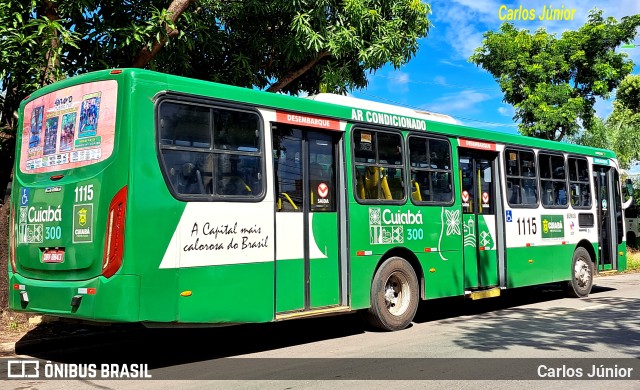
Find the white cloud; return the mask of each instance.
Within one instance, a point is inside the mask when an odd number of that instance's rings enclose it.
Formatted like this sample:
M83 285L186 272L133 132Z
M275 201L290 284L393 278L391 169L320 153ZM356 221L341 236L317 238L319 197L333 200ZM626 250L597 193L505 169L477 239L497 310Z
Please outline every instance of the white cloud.
M460 68L464 68L464 66L463 65L454 63L446 60L441 60L440 63L451 66Z
M393 71L388 74L387 79L388 77L387 86L389 92L394 93L406 93L409 91L410 75L407 73L399 71Z
M515 110L514 110L513 106L501 106L496 110L498 111L500 115L512 118L515 114Z
M428 111L439 113L448 114L462 111L466 113L476 111L476 105L492 98L492 96L472 90L466 90L453 94L449 94L441 98L439 98L432 103L423 105L420 107Z
M441 76L438 76L434 77L434 82L439 85L441 85L443 86L447 84L446 81L445 77Z

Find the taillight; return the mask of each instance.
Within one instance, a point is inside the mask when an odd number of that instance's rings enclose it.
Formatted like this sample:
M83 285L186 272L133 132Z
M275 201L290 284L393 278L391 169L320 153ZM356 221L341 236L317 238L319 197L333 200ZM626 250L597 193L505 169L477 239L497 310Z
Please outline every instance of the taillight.
M102 275L108 278L117 272L122 263L124 238L124 228L127 194L127 187L125 186L114 196L110 204L107 219L104 253L102 271Z
M11 267L13 273L17 273L16 260L16 250L15 229L15 211L13 205L14 204L10 204L10 211L9 234L9 243L10 249L9 254Z

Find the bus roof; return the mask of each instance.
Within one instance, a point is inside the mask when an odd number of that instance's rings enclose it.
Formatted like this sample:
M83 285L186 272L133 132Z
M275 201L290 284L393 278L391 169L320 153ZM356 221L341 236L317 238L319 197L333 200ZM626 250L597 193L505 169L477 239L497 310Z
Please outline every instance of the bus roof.
M231 102L250 104L266 108L295 112L338 119L353 123L357 122L368 123L353 118L353 109L366 110L413 118L426 122L426 132L468 139L473 139L517 146L560 151L598 157L616 158L615 152L609 150L553 141L477 128L451 123L446 115L429 113L434 118L426 118L427 114L404 107L395 106L359 99L356 107L348 104L352 99L338 99L342 103L319 101L332 99L302 98L206 81L135 68L111 69L92 72L69 78L47 86L35 92L20 104L23 105L35 98L58 89L82 83L100 80L126 78L131 80L132 86L137 82L154 83L158 85L158 92L173 91L193 95L215 98ZM384 107L384 111L377 108Z

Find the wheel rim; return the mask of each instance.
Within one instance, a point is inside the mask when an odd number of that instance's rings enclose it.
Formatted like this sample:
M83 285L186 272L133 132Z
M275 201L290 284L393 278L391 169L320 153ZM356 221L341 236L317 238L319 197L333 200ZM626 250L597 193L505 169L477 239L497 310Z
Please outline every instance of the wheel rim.
M385 284L385 292L384 296L387 309L392 315L399 316L406 312L409 306L411 291L408 277L403 273L396 271L390 275Z
M581 257L576 260L574 268L574 277L576 281L581 288L586 288L590 282L591 278L591 269L587 261Z

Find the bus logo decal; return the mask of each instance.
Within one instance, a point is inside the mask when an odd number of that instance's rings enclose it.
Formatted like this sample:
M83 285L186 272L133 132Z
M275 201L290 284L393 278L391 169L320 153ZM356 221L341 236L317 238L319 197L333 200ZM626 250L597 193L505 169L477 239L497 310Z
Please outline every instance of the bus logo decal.
M447 231L446 233L448 237L453 234L460 235L460 210L455 210L451 211L446 209L447 225Z
M379 208L369 208L370 238L370 244L375 245L382 244L404 243L404 231L403 226L383 225L381 209Z
M93 240L93 204L78 204L74 206L73 212L74 216L73 221L73 243L91 243Z
M26 224L28 220L28 207L20 207L20 211L19 222L21 224Z
M470 217L466 223L464 223L464 246L476 247L475 223L473 213Z
M78 217L79 225L81 226L85 226L86 224L87 216L86 218L87 211L85 208L81 208L78 212Z
M404 243L404 225L423 225L423 220L421 211L415 213L410 210L404 211L398 209L395 213L389 209L369 208L370 244L383 244ZM412 229L409 229L409 240L412 240L411 235Z
M541 215L542 223L542 231L541 233L542 239L559 239L564 238L564 224L563 215Z
M33 243L43 243L43 224L20 224L19 227L19 243L24 243L28 244Z

